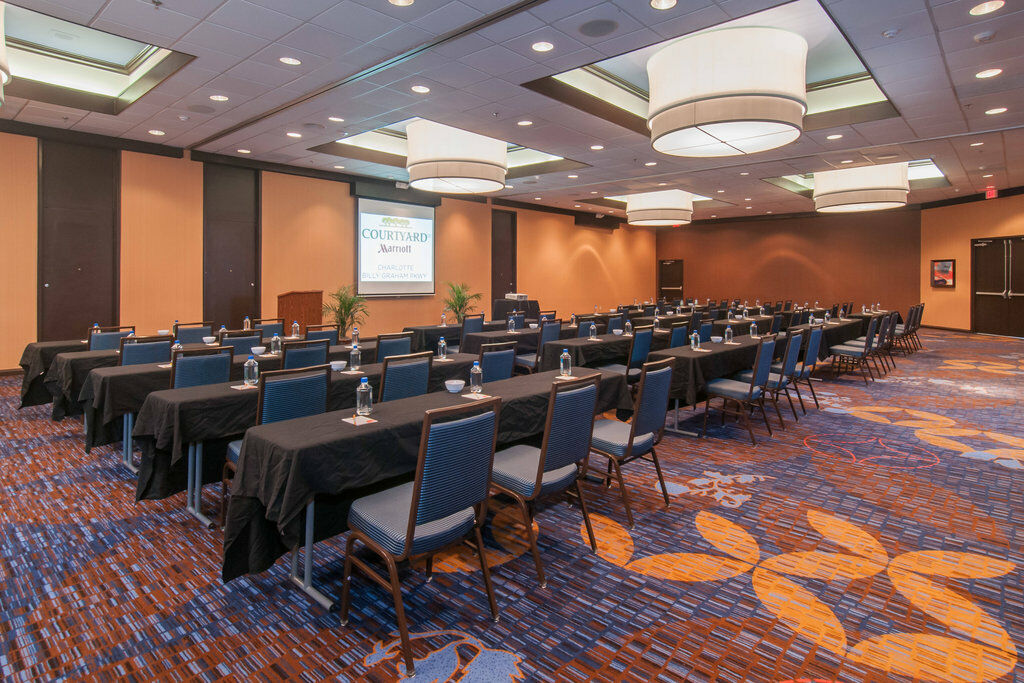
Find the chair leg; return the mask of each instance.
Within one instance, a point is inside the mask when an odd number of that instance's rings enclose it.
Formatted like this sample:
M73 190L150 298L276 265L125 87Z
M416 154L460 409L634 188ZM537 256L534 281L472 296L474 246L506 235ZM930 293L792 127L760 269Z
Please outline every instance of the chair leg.
M740 410L744 424L748 431L749 435L751 439L752 445L756 446L757 445L755 436L753 432L752 427L749 416L748 411L744 410ZM766 426L767 424L767 418L766 421Z
M533 520L527 503L522 496L513 493L512 495L520 509L533 556L538 576L539 581L541 588L546 587L546 579L544 575L543 568L537 543L536 535L533 529Z
M651 449L651 457L654 464L663 494L664 499L667 507L670 507L670 500L660 464L657 454L653 446Z
M807 379L808 384L808 388L809 388L813 399L815 403L815 407L820 410L820 405L813 387L813 382L809 376Z
M427 583L432 582L433 576L432 569L433 571L433 560L435 556L431 555L426 558L425 563L425 574Z
M773 435L771 427L767 417L766 409L765 409L763 396L758 399L758 405L762 413L762 416L766 426L768 432L770 436Z
M786 426L782 417L781 411L779 407L778 400L778 390L774 390L771 395L771 400L774 407L776 411L782 429L785 430Z
M870 372L870 368L865 369L867 365L864 359L859 359L858 366L864 379L865 385L869 385L868 374Z
M218 527L224 528L226 521L226 510L228 499L228 494L231 478L229 475L233 472L229 468L228 462L225 464L222 470L221 504L220 505Z
M795 422L799 419L791 396L788 390L788 385L784 388L784 392L794 417Z
M389 555L384 555L384 560L388 570L392 594L394 601L403 654L407 668L406 675L411 676L415 674L415 666L411 648L411 641L409 637L408 629L401 592L401 587L399 581L397 566L393 558Z
M805 405L798 385L799 381L796 377L792 381L792 385L800 403L803 415L807 414Z
M619 464L616 458L610 456L610 461L613 465L614 470L620 487L620 491L623 501L626 513L629 528L634 528L634 521L631 509L628 492L623 478Z
M352 570L352 565L353 549L356 538L354 533L350 533L346 545L345 559L343 573L343 581L341 598L340 615L340 623L344 626L348 624L349 597L349 592Z
M587 506L584 497L582 488L578 477L575 483L577 496L579 500L582 514L587 532L592 551L596 553L596 539L594 533Z
M475 538L485 587L488 597L492 620L496 622L499 620L499 613L488 563L486 557L481 531L478 525L475 529Z
M705 401L705 408L704 413L703 426L701 434L701 438L704 438L706 435L707 422L708 418L708 414L710 407L710 397L707 397Z

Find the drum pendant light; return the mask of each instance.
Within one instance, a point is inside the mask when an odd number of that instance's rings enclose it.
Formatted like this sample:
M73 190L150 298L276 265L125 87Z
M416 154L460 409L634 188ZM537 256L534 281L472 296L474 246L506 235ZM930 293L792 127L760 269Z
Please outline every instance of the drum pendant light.
M463 194L493 192L504 188L506 171L507 143L494 139L427 120L417 120L407 126L408 149L407 164L411 186L416 189L434 192Z
M817 211L828 213L870 211L906 206L909 189L908 162L895 163L834 170L815 173L813 197Z
M692 214L693 194L681 190L667 190L627 195L627 221L630 225L643 226L671 226L691 223Z
M667 154L688 157L716 157L757 153L785 145L799 137L806 108L806 72L807 42L802 36L785 30L767 27L740 27L708 31L682 39L663 48L649 59L647 65L650 86L648 124L654 149Z

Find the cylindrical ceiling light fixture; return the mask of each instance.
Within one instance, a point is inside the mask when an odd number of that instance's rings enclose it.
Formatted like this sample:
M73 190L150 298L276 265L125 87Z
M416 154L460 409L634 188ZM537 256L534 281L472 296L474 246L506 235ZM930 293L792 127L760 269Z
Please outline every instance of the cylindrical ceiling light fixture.
M493 192L504 188L506 175L507 143L495 139L426 120L417 120L407 126L408 149L407 164L411 186L416 189L434 192L460 194Z
M654 227L687 224L691 222L693 209L693 194L682 190L667 190L628 195L626 209L627 221L630 225Z
M0 0L0 105L4 104L4 95L3 90L5 85L11 80L11 76L6 47L5 20L5 11L6 3Z
M873 211L906 206L909 186L907 161L888 164L874 165L815 173L813 197L817 211L827 213Z
M785 30L767 27L739 27L709 31L674 42L653 55L647 62L650 89L648 123L654 149L670 155L692 157L720 157L755 153L783 146L799 138L806 109L806 72L807 42L802 36Z

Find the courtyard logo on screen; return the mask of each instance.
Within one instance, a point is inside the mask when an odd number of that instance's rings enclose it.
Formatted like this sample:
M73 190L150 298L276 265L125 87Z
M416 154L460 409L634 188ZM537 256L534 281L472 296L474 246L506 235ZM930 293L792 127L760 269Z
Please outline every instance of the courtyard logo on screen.
M360 277L362 281L390 282L405 281L431 281L433 273L432 221L426 219L363 213L360 216Z

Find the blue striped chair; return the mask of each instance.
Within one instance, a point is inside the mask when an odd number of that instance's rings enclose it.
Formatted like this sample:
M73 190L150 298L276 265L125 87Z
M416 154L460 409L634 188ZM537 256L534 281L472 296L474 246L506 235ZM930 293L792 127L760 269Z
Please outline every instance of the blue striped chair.
M418 353L395 356L390 356L384 359L378 395L378 400L382 402L422 395L428 392L429 378L434 354L430 350Z
M653 338L653 326L645 326L635 328L631 342L626 364L611 364L599 367L600 370L622 374L626 375L627 382L632 383L639 381L642 373L641 369L647 361Z
M753 444L757 446L748 413L756 406L760 408L769 436L772 432L764 406L764 391L770 374L775 344L775 336L765 335L759 339L753 369L754 371L749 382L744 382L733 379L719 378L709 381L705 387L706 396L703 426L701 438L705 437L711 399L722 398L722 417L723 425L727 414L743 419ZM735 410L729 411L730 405L735 406Z
M799 388L800 382L805 382L810 391L816 407L820 408L814 389L811 377L819 360L820 347L824 327L820 325L812 325L808 332L807 342L802 361L791 376L792 385L796 393L803 412L806 416L806 409ZM779 362L772 365L772 372L779 373L784 371L783 364Z
M268 318L266 319L257 319L253 320L254 328L263 332L263 339L270 339L276 334L280 337L285 337L284 326L284 318Z
M181 323L175 323L172 330L174 338L184 344L194 344L203 343L203 337L214 336L212 330L213 322L201 322Z
M130 337L123 337L120 341L118 364L122 366L168 362L171 355L171 346L174 340L169 334L164 336Z
M90 328L87 334L88 346L88 351L109 350L116 350L120 348L121 339L127 337L135 332L135 326L115 327L101 327L95 326Z
M328 339L308 341L286 342L282 345L282 369L294 369L326 364L328 360Z
M391 333L378 335L377 344L377 361L381 362L389 356L407 355L411 353L412 339L412 333Z
M772 364L765 388L765 393L772 401L783 429L786 428L778 403L780 393L784 393L789 403L795 422L798 417L788 389L792 385L793 379L797 371L797 363L803 340L803 331L796 331L787 336L785 352L781 364ZM748 382L753 378L754 370L745 370L732 378L743 382Z
M711 320L702 322L699 328L699 339L701 343L710 342L713 332L713 323Z
M308 325L306 329L305 340L312 341L327 340L329 346L334 346L340 344L340 333L338 325Z
M863 341L859 342L851 342L830 347L830 352L832 356L832 372L845 372L860 368L865 384L869 384L869 377L874 380L874 375L868 361L874 346L877 326L879 322L878 316L874 316L869 321L867 333Z
M577 334L577 338L584 338L589 337L591 328L596 327L597 323L592 320L582 320L578 321Z
M171 389L229 382L233 359L233 348L217 346L203 349L173 351L172 355L171 380L170 385Z
M618 483L630 529L634 526L629 497L621 471L622 466L648 455L654 464L667 508L670 501L655 447L663 437L674 363L673 358L647 363L642 366L634 406L633 419L628 423L607 419L597 419L594 424L590 449L608 459L607 470L596 468L587 462L588 471L596 471L608 487L613 470Z
M513 341L481 345L479 361L483 375L482 379L484 383L508 379L512 376L517 358L516 354L517 342Z
M612 331L617 329L621 330L624 329L624 315L619 315L608 318L607 329L606 327L608 333L612 333Z
M477 314L465 315L462 323L460 337L460 344L456 345L448 344L448 353L460 353L461 340L464 340L468 334L479 333L483 331L484 319L484 313Z
M252 347L264 345L263 330L222 330L220 333L220 345L225 346L231 346L234 350L235 355L248 355L252 353Z
M523 368L529 373L536 372L543 354L544 345L549 342L558 341L561 333L561 321L556 319L541 322L541 328L536 353L515 355L515 366Z
M500 398L491 398L467 405L431 410L425 413L414 481L361 498L352 503L348 518L350 533L347 539L340 613L342 626L347 624L353 564L381 586L391 586L407 677L415 676L415 669L398 574L398 563L425 557L428 581L432 576L433 556L444 549L473 539L477 551L492 617L496 622L499 616L481 531L486 515L500 412ZM354 552L357 541L381 558L387 567L388 578L380 576L373 567Z
M549 322L555 320L557 317L557 310L550 310L548 311L539 311L538 315L539 317L539 322Z
M520 509L529 540L540 584L543 588L546 583L536 537L533 529L534 501L539 497L568 491L572 486L579 502L592 550L596 551L596 542L582 490L579 484L579 476L585 471L591 443L589 437L593 429L600 376L595 374L581 379L553 382L551 389L543 439L540 448L520 443L495 453L491 484L497 493L507 494L515 500Z
M688 344L688 338L689 328L686 323L676 323L671 326L671 331L668 348L673 348L685 346Z
M657 307L654 305L643 305L643 317L649 317L653 316Z

